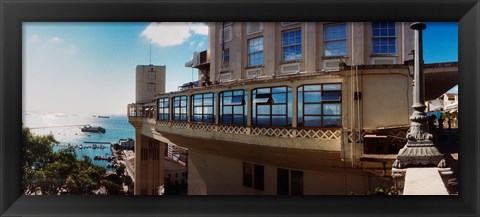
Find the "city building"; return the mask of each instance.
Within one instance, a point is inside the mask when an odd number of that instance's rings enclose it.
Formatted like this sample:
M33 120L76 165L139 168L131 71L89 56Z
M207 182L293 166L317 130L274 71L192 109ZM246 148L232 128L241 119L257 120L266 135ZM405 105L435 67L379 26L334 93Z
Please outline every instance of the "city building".
M426 102L427 110L428 111L452 111L450 112L458 111L458 94L456 93L446 93L444 94L443 94L437 98Z
M129 138L125 139L120 139L119 141L119 145L121 149L134 149L135 141L133 139Z
M405 145L405 135L410 123L409 117L412 111L412 73L404 62L413 58L413 31L407 22L345 22L341 23L319 22L209 22L208 50L195 53L192 61L186 62L186 66L198 69L200 80L189 85L183 85L179 91L157 94L149 103L128 104L129 121L136 129L136 172L135 194L154 194L162 184L160 168L164 165L155 153L165 151L165 144L173 144L188 149L188 195L332 195L367 192L376 188L393 186L389 171L399 149ZM434 99L457 84L458 67L456 62L425 64L425 100ZM144 112L153 110L156 115L152 117Z
M187 170L185 165L180 164L180 163L169 158L165 158L165 178L169 180L170 181L172 185L176 186L181 185L185 185L187 180Z

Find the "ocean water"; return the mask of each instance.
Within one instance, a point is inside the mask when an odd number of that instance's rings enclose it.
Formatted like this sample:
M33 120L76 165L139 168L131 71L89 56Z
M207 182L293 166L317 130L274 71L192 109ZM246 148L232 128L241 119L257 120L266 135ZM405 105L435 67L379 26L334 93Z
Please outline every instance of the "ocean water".
M45 135L52 134L60 144L53 147L54 152L59 150L59 149L69 145L73 146L82 144L84 146L93 144L84 142L99 142L118 143L119 139L126 138L134 138L134 128L129 124L127 115L118 115L110 116L110 118L100 118L89 115L64 114L60 113L53 114L39 113L24 113L23 118L24 126L29 127L32 133L39 135ZM75 153L80 160L84 155L87 155L98 165L106 167L109 162L102 160L94 160L94 155L102 155L111 156L110 144L101 144L107 148L101 149L92 149L94 148L82 149L76 148ZM106 134L81 132L81 128L86 125L89 125L95 127L99 126L105 128Z

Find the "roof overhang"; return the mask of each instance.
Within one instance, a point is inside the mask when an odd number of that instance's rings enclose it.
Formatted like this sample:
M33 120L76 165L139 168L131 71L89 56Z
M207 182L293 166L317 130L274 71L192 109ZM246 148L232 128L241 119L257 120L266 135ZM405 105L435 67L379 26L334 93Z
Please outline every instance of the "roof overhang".
M448 63L444 63L426 64L424 65L425 85L425 101L433 100L439 97L457 85L458 85L458 62L450 62Z

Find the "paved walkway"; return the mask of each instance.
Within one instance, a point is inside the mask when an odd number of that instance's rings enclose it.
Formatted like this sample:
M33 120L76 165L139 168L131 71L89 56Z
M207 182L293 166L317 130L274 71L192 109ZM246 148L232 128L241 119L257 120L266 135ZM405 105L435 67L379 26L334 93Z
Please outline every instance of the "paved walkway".
M407 168L403 195L449 195L448 191L443 182L437 167L430 167L428 168Z

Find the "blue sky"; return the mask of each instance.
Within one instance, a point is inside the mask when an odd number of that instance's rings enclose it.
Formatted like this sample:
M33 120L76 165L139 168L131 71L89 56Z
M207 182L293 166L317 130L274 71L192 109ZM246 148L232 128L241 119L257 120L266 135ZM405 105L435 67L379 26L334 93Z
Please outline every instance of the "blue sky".
M127 104L134 102L135 94L135 66L150 64L150 39L151 41L151 64L156 65L166 65L166 91L174 91L182 84L192 80L192 69L184 66L185 62L190 60L194 51L206 50L208 45L206 25L198 23L24 23L23 28L23 110L31 112L65 113L88 114L125 114ZM449 62L458 60L458 32L457 23L427 23L427 28L424 32L424 58L426 63L437 62ZM198 79L197 74L194 70L194 80Z
M151 64L156 65L166 65L167 76L166 91L176 90L179 85L192 80L192 69L184 66L192 57L194 51L208 49L207 34L208 28L203 24L172 23L160 25L155 23L26 23L23 27L23 55L24 91L23 102L25 111L56 113L115 114L126 114L127 103L134 103L135 93L135 69L137 65L150 65L150 38L152 43L151 56ZM194 79L198 79L194 71Z

